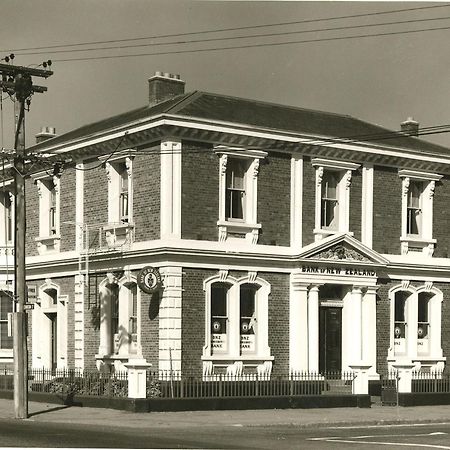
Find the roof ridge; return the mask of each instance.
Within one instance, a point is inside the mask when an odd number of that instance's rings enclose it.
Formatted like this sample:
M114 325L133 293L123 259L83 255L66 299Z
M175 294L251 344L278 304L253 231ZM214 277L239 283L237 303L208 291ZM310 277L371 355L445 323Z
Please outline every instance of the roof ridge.
M194 91L202 94L209 95L213 95L218 97L234 99L239 100L243 100L256 103L281 107L295 110L299 110L318 113L341 117L345 117L350 119L354 119L354 117L348 114L344 114L326 111L316 109L299 107L299 106L290 105L286 105L281 103L271 102L262 100L258 100L250 98L241 97L215 93L211 92L203 91Z
M201 92L197 90L194 91L186 94L183 94L182 98L180 98L178 102L168 108L165 112L166 113L177 113L181 108L185 106L186 103L189 103L196 100L197 97L200 96Z

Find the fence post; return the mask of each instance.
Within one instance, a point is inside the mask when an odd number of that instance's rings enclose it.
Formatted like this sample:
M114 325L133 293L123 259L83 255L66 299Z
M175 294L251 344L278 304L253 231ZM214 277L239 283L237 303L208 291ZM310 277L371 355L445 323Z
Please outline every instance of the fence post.
M357 363L359 364L349 365L350 368L353 372L355 377L352 382L352 394L359 395L367 395L369 391L368 390L369 379L368 372L372 366L371 364L367 364Z
M128 371L128 398L146 398L147 369L152 365L147 363L145 359L130 359L129 362L124 364Z
M398 362L393 364L392 366L397 372L398 383L397 386L398 393L412 393L412 382L413 370L415 366L412 362L407 361L403 363Z

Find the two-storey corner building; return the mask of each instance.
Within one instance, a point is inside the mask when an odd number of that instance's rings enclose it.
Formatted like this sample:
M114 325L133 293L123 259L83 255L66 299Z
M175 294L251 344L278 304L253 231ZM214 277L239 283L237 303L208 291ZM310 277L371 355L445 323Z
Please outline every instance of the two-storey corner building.
M159 73L149 79L150 99L146 106L37 143L29 152L53 154L70 161L61 173L35 172L27 181L27 279L34 308L29 314L30 365L37 368L120 368L131 359L144 359L157 369L209 375L214 373L279 375L297 371L346 370L355 365L369 365L372 380L396 363L408 362L423 370L443 369L450 348L450 260L449 249L450 155L448 149L417 138L418 123L408 120L402 133L390 131L351 117L195 91L185 94L181 78ZM138 272L147 265L159 269L164 290L149 295L137 285ZM7 294L12 277L7 268L11 232L9 219L0 224L4 246L2 271L3 292ZM1 207L10 219L10 185L4 184ZM10 304L1 296L0 327ZM1 327L1 347L11 344ZM12 354L2 349L5 359Z

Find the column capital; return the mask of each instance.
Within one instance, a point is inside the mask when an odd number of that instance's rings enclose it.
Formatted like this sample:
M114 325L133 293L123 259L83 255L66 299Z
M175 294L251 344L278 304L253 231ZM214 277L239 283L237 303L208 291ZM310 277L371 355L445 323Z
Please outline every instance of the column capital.
M366 289L366 294L376 294L380 286L376 285L377 286L368 286Z
M310 284L309 283L293 281L291 284L294 291L307 291Z
M321 284L311 284L309 288L309 291L312 292L318 292L321 285L322 287L322 284Z
M362 296L362 288L361 286L357 286L353 285L352 287L352 291L350 292L357 294L361 294Z

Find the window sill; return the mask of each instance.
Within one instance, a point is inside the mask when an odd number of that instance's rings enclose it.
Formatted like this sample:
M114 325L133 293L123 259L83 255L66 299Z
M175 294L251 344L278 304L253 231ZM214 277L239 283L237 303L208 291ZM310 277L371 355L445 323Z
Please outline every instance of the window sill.
M203 361L223 362L238 361L248 362L252 361L256 362L263 361L273 361L275 356L266 355L268 356L260 355L240 355L236 356L224 354L216 354L209 356L202 356L201 359Z
M400 236L401 248L401 254L403 255L420 253L424 256L432 257L435 249L436 239L428 239L422 238L418 236Z
M38 250L38 254L43 254L51 252L59 252L60 247L60 243L61 237L57 234L49 236L42 236L35 238L35 242L37 242Z
M261 224L251 224L239 221L231 221L228 220L224 221L217 221L219 236L219 242L224 242L231 239L241 240L243 239L249 243L256 244L258 240L259 235L259 231L261 228Z

